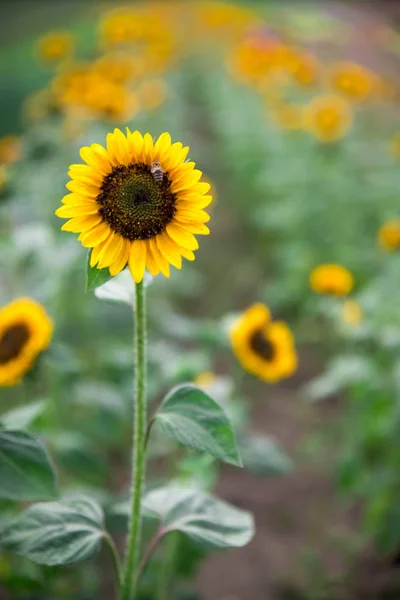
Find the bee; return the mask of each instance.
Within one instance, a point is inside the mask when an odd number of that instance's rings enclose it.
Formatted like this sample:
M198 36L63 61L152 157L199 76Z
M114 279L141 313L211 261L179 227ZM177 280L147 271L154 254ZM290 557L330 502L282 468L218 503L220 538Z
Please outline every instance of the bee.
M162 182L164 174L164 172L159 161L153 161L152 165L151 166L151 172L156 182Z

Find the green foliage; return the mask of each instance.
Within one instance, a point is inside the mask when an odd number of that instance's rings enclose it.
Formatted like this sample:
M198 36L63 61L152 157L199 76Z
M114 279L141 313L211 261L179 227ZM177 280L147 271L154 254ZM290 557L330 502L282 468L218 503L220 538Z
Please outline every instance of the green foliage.
M99 269L96 267L90 267L90 261L91 251L89 251L87 257L86 280L86 291L92 291L101 286L102 286L112 278L108 268Z
M78 562L86 559L93 555L99 548L101 540L105 533L103 529L103 514L99 505L88 497L62 502L51 502L32 505L15 520L4 528L0 533L0 547L44 565L63 565Z
M149 491L144 498L144 506L146 510L160 520L162 535L174 531L180 531L205 548L216 548L239 547L246 545L254 535L254 522L251 514L245 511L240 510L213 496L196 489L190 489L173 485Z
M192 385L183 385L174 389L167 395L155 417L155 421L163 434L185 446L201 452L206 452L221 460L238 466L242 466L236 443L234 432L231 424L226 414L221 406L199 388Z
M0 492L0 498L20 501L25 500L43 500L53 498L57 496L54 470L48 455L42 442L35 437L22 431L0 431L0 477L1 481Z

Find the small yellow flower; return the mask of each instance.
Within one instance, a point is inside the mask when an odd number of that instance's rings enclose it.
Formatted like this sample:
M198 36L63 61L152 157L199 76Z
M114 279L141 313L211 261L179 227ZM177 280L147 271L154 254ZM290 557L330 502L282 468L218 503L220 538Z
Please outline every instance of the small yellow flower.
M310 286L314 292L322 294L330 294L336 296L347 296L354 286L354 281L353 276L349 270L342 266L337 264L322 264L315 268L310 275Z
M108 268L112 277L128 266L135 282L142 281L146 267L154 277L160 272L169 278L169 264L181 269L182 257L194 261L194 251L199 247L195 235L209 235L209 229L205 224L211 217L203 210L213 199L207 194L211 185L200 181L203 173L195 168L195 162L185 162L189 149L178 142L173 144L169 133L162 133L155 143L149 132L143 136L137 131L131 132L128 128L125 136L118 128L108 134L106 148L97 143L81 149L81 156L85 163L70 166L68 189L71 193L63 198L63 205L55 212L59 217L70 219L62 226L63 230L81 234L78 239L84 247L92 248L90 262L91 267Z
M35 360L40 353L48 347L51 339L53 327L52 322L42 306L30 298L19 298L0 309L0 386L12 386L19 382L25 373L31 369Z
M195 385L199 386L200 387L206 387L215 382L216 378L216 376L213 372L209 371L205 371L198 374L194 381Z
M353 300L349 299L344 301L342 307L342 315L343 319L348 325L355 326L361 322L363 318L363 312L359 304Z
M7 136L0 138L0 164L7 165L12 164L16 162L21 158L22 152L22 147L21 138L16 135L7 135Z
M305 108L304 115L304 127L318 139L323 142L327 143L336 141L344 136L350 128L352 121L352 113L348 103L339 96L329 95L315 97Z
M316 84L319 76L319 72L320 68L317 59L309 53L299 52L295 52L292 58L289 60L287 68L297 84L303 87L309 87Z
M348 100L355 102L362 102L372 97L375 93L378 85L379 79L372 71L356 63L350 62L341 62L333 66L330 77L332 86L336 91L341 93L346 96Z
M379 244L381 248L387 251L392 252L396 251L400 246L400 219L393 218L385 222L380 229L378 234L378 238Z
M153 110L164 104L167 94L167 87L165 82L159 78L146 80L140 83L136 89L136 91L140 105L144 107L147 110Z
M230 335L233 351L244 369L263 380L270 382L276 382L281 379L292 375L297 367L297 354L295 348L293 335L286 323L279 321L271 321L271 315L267 307L261 304L255 304L242 314L232 328Z
M281 127L287 130L292 131L302 129L304 120L304 112L303 107L292 104L282 104L273 108L270 112L271 117L274 122Z
M37 48L39 59L46 63L55 63L71 56L74 49L74 41L73 37L69 32L63 31L55 31L46 35L39 39Z

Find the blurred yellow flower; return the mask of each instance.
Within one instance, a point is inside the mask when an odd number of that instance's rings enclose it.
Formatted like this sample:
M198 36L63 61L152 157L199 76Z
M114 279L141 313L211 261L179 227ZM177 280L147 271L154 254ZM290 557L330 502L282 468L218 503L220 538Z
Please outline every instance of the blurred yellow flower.
M137 55L119 52L121 53L106 54L97 59L93 64L92 67L93 72L96 72L107 79L117 84L123 84L134 80L143 74L144 68L142 59Z
M379 244L381 248L387 251L392 252L396 251L400 246L400 219L393 218L385 222L381 227L378 234L378 238Z
M138 11L121 8L106 14L100 24L100 35L102 44L107 47L135 42L142 37L143 22Z
M40 38L37 45L37 51L39 59L46 63L55 63L70 57L72 55L74 48L74 38L69 32L63 31L54 31Z
M322 294L329 294L337 296L347 296L354 286L354 281L352 273L343 266L336 264L322 264L315 268L310 275L310 286L314 292Z
M316 84L319 76L320 67L316 58L308 53L298 51L294 53L288 62L287 69L297 83L301 86L308 87Z
M349 325L353 326L357 325L362 321L363 317L363 312L359 304L353 300L349 299L344 301L342 307L342 316L344 321Z
M297 354L295 348L293 335L286 323L279 321L272 321L269 309L264 304L255 304L242 314L232 328L230 335L233 351L244 369L263 380L271 382L276 382L283 378L291 376L297 368Z
M7 165L12 164L16 162L21 158L22 154L22 145L21 138L16 135L7 135L7 136L0 138L0 164Z
M303 107L293 104L281 104L279 107L279 105L270 110L270 115L272 120L278 125L283 128L287 130L297 130L302 129L304 121L304 112Z
M167 96L167 87L165 82L160 77L143 81L137 86L136 91L139 103L145 110L154 110L163 104Z
M322 95L314 98L304 109L304 128L321 141L327 143L336 141L345 135L349 129L352 123L352 112L347 102L339 96L331 95Z
M92 248L90 262L91 267L108 268L113 277L128 265L135 283L142 281L146 267L154 277L160 272L169 278L169 265L182 268L182 257L193 261L195 257L193 251L199 247L195 235L207 235L210 231L205 224L211 217L203 210L211 201L211 196L207 195L210 185L200 181L203 172L195 169L195 162L185 162L189 149L179 142L173 144L169 133L162 133L155 143L149 132L143 136L137 131L124 133L116 129L107 135L107 147L96 144L81 149L81 156L85 163L70 166L67 188L71 193L62 199L63 206L56 211L57 217L70 219L62 226L62 230L80 234L78 239L84 247Z
M355 102L362 102L372 97L375 93L379 78L370 70L354 62L343 62L333 65L331 70L330 77L332 87L337 91L345 95L348 100Z
M25 373L31 369L38 355L48 347L51 339L53 327L51 320L42 306L30 298L19 298L0 309L0 386L9 386L17 384Z
M213 383L216 380L216 376L213 372L209 371L206 371L199 373L195 379L194 380L194 384L200 387L206 387Z

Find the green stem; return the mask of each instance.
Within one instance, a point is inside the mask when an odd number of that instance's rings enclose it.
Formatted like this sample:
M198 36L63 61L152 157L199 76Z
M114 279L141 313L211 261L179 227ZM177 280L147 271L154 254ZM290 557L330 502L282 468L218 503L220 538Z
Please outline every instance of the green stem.
M180 540L177 532L172 532L166 539L166 549L163 561L159 570L156 593L156 600L167 600L172 597L170 593L171 589L171 582L174 572L178 550L179 542Z
M136 587L142 524L141 505L145 465L145 437L147 416L145 390L146 386L146 316L144 283L142 282L135 286L135 332L134 336L135 354L135 388L134 426L132 464L133 470L133 476L131 494L131 507L127 543L122 580L119 596L120 600L133 600L136 594Z
M121 582L121 567L119 554L114 542L111 536L107 532L104 537L105 541L107 544L111 552L116 578L117 584L117 589Z

